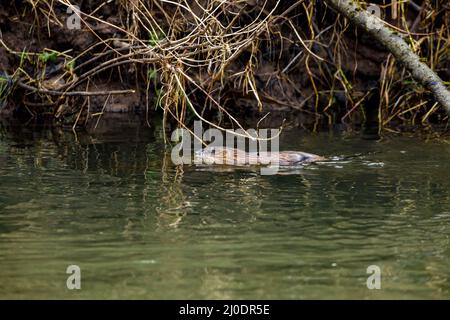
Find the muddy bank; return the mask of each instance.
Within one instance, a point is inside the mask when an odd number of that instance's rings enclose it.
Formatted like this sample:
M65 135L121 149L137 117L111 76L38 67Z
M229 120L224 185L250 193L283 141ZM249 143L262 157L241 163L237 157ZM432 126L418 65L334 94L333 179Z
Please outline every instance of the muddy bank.
M0 48L0 70L2 78L1 113L16 117L49 119L65 125L83 126L96 121L103 113L133 113L145 118L159 117L175 124L190 123L200 115L206 119L220 123L230 121L227 111L244 121L248 114L264 115L269 111L295 112L298 122L338 124L355 127L379 127L401 131L422 126L435 126L440 128L448 123L448 117L436 106L429 92L423 90L387 52L361 31L354 28L323 3L298 4L294 1L249 1L245 3L233 2L217 7L210 1L200 1L204 8L215 9L215 20L209 20L201 6L192 5L187 13L177 6L157 1L140 2L114 1L109 3L94 0L77 2L82 12L77 15L61 2L49 3L42 1L33 7L28 1L17 0L0 6L0 27L2 44ZM399 30L409 28L411 41L417 41L418 50L444 80L450 79L448 35L448 3L425 1L415 6L406 4L402 14L394 20L389 6L383 8L383 19ZM69 27L74 18L82 18L77 29ZM70 96L58 94L65 92L79 93ZM101 94L86 96L88 92ZM127 89L127 94L116 94Z

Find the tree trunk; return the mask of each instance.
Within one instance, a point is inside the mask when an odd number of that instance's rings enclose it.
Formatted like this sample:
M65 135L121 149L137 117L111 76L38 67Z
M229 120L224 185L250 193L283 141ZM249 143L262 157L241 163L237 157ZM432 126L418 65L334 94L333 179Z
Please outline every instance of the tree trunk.
M325 0L329 5L351 21L355 25L364 29L389 50L395 57L399 61L405 65L415 79L432 92L435 98L446 110L450 115L450 92L438 75L431 70L428 66L420 61L419 57L415 54L404 40L400 36L384 25L383 21L374 15L370 14L359 6L352 0Z

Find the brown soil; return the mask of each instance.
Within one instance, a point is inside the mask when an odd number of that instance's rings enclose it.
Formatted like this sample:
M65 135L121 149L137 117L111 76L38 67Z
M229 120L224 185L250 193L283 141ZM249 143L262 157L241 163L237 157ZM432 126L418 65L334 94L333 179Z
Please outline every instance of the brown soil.
M45 48L56 49L60 51L71 50L70 55L76 56L98 41L97 36L103 39L112 38L121 33L107 25L93 22L91 28L96 31L97 37L85 26L80 30L69 30L66 26L46 21L42 15L37 15L25 1L18 0L0 4L0 22L1 38L12 51L42 52ZM294 63L285 75L280 74L300 51L299 47L290 41L280 40L274 37L268 41L260 41L260 58L255 74L256 84L262 93L263 111L279 110L302 110L302 116L314 113L316 104L312 98L314 94L310 76L304 66ZM388 54L368 37L349 28L345 37L346 52L338 55L342 70L352 84L351 95L357 99L369 92L366 105L375 107L378 103L376 94L382 66L386 61ZM145 112L146 99L145 88L136 68L119 68L118 70L108 71L92 79L89 85L89 90L101 91L110 90L137 89L134 94L110 97L102 96L90 98L88 107L91 114L103 111L113 113ZM226 106L243 114L259 110L255 98L251 93L244 94L241 88L234 87L233 83L226 83L221 95L229 97L223 102ZM103 6L96 14L99 18L118 25L125 25L124 17L121 17L116 4L112 2ZM21 59L0 46L0 71L11 75L19 65ZM61 117L75 118L77 109L70 105L80 106L81 100L73 99L55 106L51 106L53 115L58 109ZM337 113L337 118L342 117L347 111L348 96L344 95L341 88L334 93L335 105L332 112ZM14 112L21 108L22 100L30 98L25 90L18 89L8 108L3 108L3 112ZM90 12L104 1L81 1L83 11ZM63 22L68 15L64 6L56 5L54 14ZM329 58L335 55L331 47L328 53L321 47L315 47L316 53ZM232 74L242 69L241 60L237 59L236 64L229 66L228 73ZM317 74L325 72L312 63L310 72ZM319 105L326 106L329 102L329 97L321 97ZM38 75L43 70L26 70ZM353 122L364 121L356 114ZM444 70L444 76L448 79L450 74L448 70ZM278 52L276 48L283 48L283 52ZM39 111L45 113L45 105ZM273 59L280 54L281 60ZM192 75L200 80L201 75ZM324 87L320 79L315 80ZM83 91L87 88L76 88ZM31 100L32 103L42 102Z

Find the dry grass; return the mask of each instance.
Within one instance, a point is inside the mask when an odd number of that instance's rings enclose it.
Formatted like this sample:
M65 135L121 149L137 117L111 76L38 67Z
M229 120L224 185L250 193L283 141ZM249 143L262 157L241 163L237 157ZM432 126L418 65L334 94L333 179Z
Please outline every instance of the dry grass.
M256 107L261 111L267 102L302 110L329 120L330 124L337 122L357 122L367 116L367 101L377 95L378 106L377 118L381 130L396 130L399 124L426 126L430 123L448 124L448 118L430 98L430 94L416 84L405 70L398 66L390 55L386 54L375 87L354 84L358 70L357 65L349 71L348 56L357 56L358 46L353 45L359 36L344 18L335 19L335 14L321 1L253 1L197 0L193 1L173 0L121 0L114 5L121 22L117 24L102 20L98 12L108 3L103 1L97 9L80 13L83 28L91 31L98 39L97 43L76 54L49 50L36 53L7 51L22 56L22 61L14 76L19 86L39 96L39 103L53 105L52 114L58 115L59 106L69 104L74 96L81 96L84 102L76 104L74 126L83 124L79 120L90 117L86 105L89 83L97 76L111 70L123 71L125 66L133 66L140 85L147 92L147 115L154 106L161 109L165 122L172 118L180 126L185 126L193 118L201 119L213 127L221 128L225 118L234 127L241 127L228 103L230 88L253 100ZM391 1L380 2L387 22L407 39L416 52L435 70L445 72L448 66L450 31L448 1L426 1L417 4L399 0L394 13ZM55 26L64 26L64 17L56 12L55 6L59 4L71 5L68 0L27 0L29 9L35 17L34 29L45 28L50 35ZM53 55L63 59L64 68L53 81L29 73L22 65L31 64L43 70L45 64ZM103 39L95 30L97 25L104 25L117 31L114 38ZM263 55L271 55L271 62L278 67L259 77L265 63ZM289 87L292 93L279 90L277 95L267 88L274 85ZM340 107L336 100L337 95L344 96L345 108ZM111 95L124 93L111 91L89 93ZM205 115L212 112L220 115L212 120ZM31 114L37 112L33 104L27 104ZM306 80L299 84L300 75ZM392 19L392 13L397 14L397 19Z

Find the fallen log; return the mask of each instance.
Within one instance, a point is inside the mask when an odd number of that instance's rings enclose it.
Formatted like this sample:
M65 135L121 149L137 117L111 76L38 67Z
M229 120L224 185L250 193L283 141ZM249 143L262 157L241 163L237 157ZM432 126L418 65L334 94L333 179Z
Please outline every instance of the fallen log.
M331 7L350 20L351 23L367 31L371 36L377 40L389 50L393 54L395 58L405 66L415 79L432 92L435 98L446 110L450 115L450 92L439 76L430 68L420 60L419 56L417 56L403 39L403 38L386 26L382 20L376 16L369 13L352 0L325 0Z

